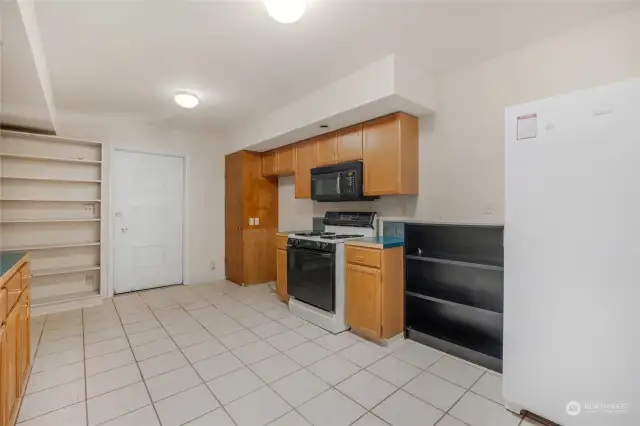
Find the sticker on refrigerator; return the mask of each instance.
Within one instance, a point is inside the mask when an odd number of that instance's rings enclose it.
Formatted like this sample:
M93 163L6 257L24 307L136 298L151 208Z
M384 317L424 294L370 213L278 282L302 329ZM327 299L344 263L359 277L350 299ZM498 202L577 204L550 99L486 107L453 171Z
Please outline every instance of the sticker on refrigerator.
M527 115L519 116L517 119L517 140L536 138L537 136L537 114L529 114Z

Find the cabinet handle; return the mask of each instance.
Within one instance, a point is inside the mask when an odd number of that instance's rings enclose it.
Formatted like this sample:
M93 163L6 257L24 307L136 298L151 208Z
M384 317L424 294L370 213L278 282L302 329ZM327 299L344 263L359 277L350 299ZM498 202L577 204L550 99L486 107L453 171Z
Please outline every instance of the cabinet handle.
M365 259L364 256L355 256L356 259L362 261L366 260Z
M28 275L24 275L23 274L22 279L29 279L33 278L33 275L29 274Z

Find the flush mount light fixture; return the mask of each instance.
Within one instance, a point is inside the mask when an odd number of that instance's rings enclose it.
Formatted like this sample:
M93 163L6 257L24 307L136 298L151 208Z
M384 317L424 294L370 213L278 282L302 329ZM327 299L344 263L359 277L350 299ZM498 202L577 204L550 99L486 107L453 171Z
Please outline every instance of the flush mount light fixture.
M175 102L180 106L184 108L191 109L197 106L199 102L198 97L192 94L185 92L178 92L174 97Z
M272 18L281 23L292 23L298 21L305 12L307 0L265 0L264 3L269 14Z

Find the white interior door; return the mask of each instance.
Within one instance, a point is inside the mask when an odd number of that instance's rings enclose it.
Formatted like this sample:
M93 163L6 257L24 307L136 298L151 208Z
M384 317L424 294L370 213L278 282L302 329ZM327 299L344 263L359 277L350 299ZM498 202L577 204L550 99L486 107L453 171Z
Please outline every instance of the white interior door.
M119 293L183 283L183 215L184 163L182 158L122 151L115 151L112 164L114 244L114 292Z

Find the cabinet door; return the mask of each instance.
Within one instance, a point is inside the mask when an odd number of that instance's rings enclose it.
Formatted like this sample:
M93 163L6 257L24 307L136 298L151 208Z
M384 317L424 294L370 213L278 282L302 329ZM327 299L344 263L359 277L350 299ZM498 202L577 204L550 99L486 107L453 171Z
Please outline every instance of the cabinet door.
M29 289L26 289L21 296L18 307L20 310L19 314L20 330L20 351L18 355L19 368L18 373L18 390L21 394L23 387L22 385L26 379L30 364L30 302Z
M5 405L7 418L9 419L15 407L18 396L18 367L17 362L20 343L19 326L19 309L14 308L7 317L5 329L6 342L5 345L5 350L3 354L4 372L6 377L5 388Z
M380 338L381 334L381 271L377 269L350 264L346 264L346 316L347 322L353 329L361 332L372 338Z
M229 155L225 158L225 273L228 280L238 284L242 284L243 276L243 254L242 229L244 222L244 214L243 203L244 193L243 178L242 153L238 153Z
M310 170L318 166L317 151L317 140L313 139L308 141L302 142L297 144L295 150L296 155L295 188L295 198L311 198L311 185Z
M277 269L276 292L280 299L286 302L290 299L287 290L287 251L279 249L277 251Z
M395 116L388 116L368 122L363 125L363 150L364 172L364 194L372 196L394 194L398 194L400 187L400 145L398 123Z
M274 151L263 154L262 159L262 176L268 177L271 176L276 176L278 173L277 169L276 152Z
M355 161L362 160L363 156L363 151L362 149L363 143L362 124L354 126L338 131L337 146L337 162L342 163L350 161Z
M337 163L337 133L333 133L325 135L318 137L318 166L332 165Z
M276 164L277 174L280 176L292 175L295 171L295 150L292 144L291 145L281 148L277 151L277 160Z

